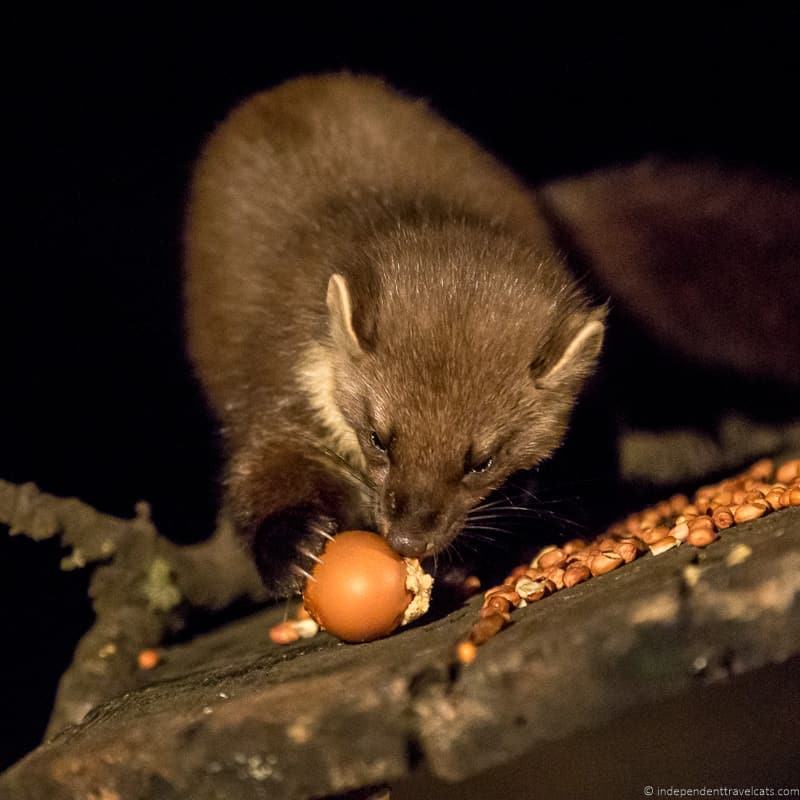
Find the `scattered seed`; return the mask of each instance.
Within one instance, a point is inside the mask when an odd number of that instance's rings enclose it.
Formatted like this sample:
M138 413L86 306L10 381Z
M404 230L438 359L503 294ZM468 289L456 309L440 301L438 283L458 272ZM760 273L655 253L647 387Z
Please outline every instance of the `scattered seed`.
M559 547L551 545L542 549L529 565L517 566L501 585L487 590L479 621L473 626L468 639L457 645L456 657L461 664L471 663L476 654L476 647L498 632L511 620L511 609L543 598L563 587L568 588L631 562L649 546L654 555L661 554L685 541L695 547L705 547L720 537L719 533L738 523L749 521L785 507L800 505L800 458L779 466L771 484L774 465L770 459L762 459L743 473L714 485L704 486L697 490L692 501L685 495L677 495L613 524L594 540L572 539ZM726 556L726 565L734 566L746 560L752 552L749 546L740 543ZM687 586L694 587L703 571L697 565L687 565L682 572Z
M476 659L478 650L474 642L469 640L463 640L456 645L456 657L459 663L466 665L471 664Z
M501 614L493 614L478 621L472 628L470 632L469 639L474 645L479 646L487 641L502 629L506 625L506 620Z
M561 548L568 557L586 548L587 544L585 540L576 538L568 541Z
M536 579L526 578L522 578L516 585L516 589L520 596L527 602L534 602L543 598L548 594L547 580L541 577Z
M707 530L711 532L715 532L715 528L712 518L705 516L692 519L688 524L690 534L699 530Z
M544 571L552 567L561 567L566 561L566 555L561 548L554 548L538 558L537 567Z
M272 626L269 631L269 637L272 642L276 644L283 645L297 641L301 637L290 621L285 621Z
M664 526L659 526L657 527L642 531L640 537L647 545L651 545L659 541L669 534L669 529Z
M718 530L723 530L735 525L735 520L734 515L726 506L720 506L713 512L712 519L715 526Z
M676 525L669 531L669 535L681 542L686 540L689 534L689 526L687 522L683 521Z
M508 612L511 607L511 603L504 597L498 593L486 599L484 603L484 609L493 613L498 613Z
M603 551L595 556L590 562L589 567L592 575L597 576L605 574L615 569L624 563L622 557L613 551Z
M782 507L780 502L783 491L772 489L765 496L765 501L772 511L777 511Z
M718 534L712 530L705 528L698 528L699 529L690 532L687 538L686 543L695 547L701 548L707 546L719 538Z
M684 581L688 587L693 588L698 582L702 573L701 568L693 564L688 564L683 570L683 577Z
M550 545L549 546L542 548L536 556L532 560L530 563L530 568L536 568L540 567L539 561L541 557L552 551L559 549L556 545Z
M633 542L627 541L617 543L614 549L617 554L621 557L626 564L631 562L636 559L639 554L639 549Z
M483 607L479 613L479 617L482 619L498 615L503 617L507 622L511 622L511 615L509 610L500 611L495 608L487 607Z
M679 541L671 535L668 535L650 546L650 550L655 557L675 547L679 544Z
M551 581L555 586L557 591L564 588L564 581L563 581L565 570L561 567L554 566L544 570L544 575L545 579Z
M481 586L481 581L476 575L470 575L462 582L460 589L461 594L466 598L471 597L480 592Z
M740 543L733 548L727 556L725 560L726 565L730 567L740 564L747 560L752 553L752 549L747 544Z
M772 474L774 469L774 464L772 459L761 459L755 463L748 469L746 474L750 477L759 480L768 480Z
M683 494L675 494L669 500L670 511L674 514L682 513L683 511L689 503L687 496Z
M800 459L794 459L783 464L777 471L775 475L776 482L786 484L793 483L796 479L800 478Z
M730 491L722 491L715 495L713 499L713 503L717 506L729 506L733 501L733 493Z
M766 513L768 508L767 504L762 501L755 501L741 505L734 514L736 523L744 523L758 518L762 516Z
M568 567L565 571L563 580L565 588L569 588L585 581L592 577L590 569L586 566L582 564L576 564Z
M161 660L160 653L155 649L145 649L140 651L137 657L137 663L140 670L151 670L160 664Z

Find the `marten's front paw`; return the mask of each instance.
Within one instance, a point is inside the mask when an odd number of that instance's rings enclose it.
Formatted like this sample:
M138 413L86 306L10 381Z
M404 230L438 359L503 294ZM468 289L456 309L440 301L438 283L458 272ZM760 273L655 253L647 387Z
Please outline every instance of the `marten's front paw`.
M339 528L335 519L309 507L296 507L268 516L257 528L251 538L251 545L254 558L266 588L277 596L287 596L301 592L305 582L315 566L325 545L335 534Z

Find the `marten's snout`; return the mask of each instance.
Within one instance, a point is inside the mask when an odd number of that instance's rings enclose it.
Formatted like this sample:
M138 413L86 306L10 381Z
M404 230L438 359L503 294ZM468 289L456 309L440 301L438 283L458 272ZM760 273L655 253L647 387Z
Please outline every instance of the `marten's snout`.
M441 537L440 529L442 525L444 514L439 506L427 499L417 498L398 492L388 492L386 499L386 526L385 537L394 550L404 557L420 558L431 554L437 547L437 542Z

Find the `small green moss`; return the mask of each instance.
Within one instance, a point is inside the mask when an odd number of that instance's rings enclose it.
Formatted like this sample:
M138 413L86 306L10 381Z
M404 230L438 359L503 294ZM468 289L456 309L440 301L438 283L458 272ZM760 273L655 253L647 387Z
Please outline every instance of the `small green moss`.
M181 593L174 581L169 563L163 558L155 557L148 570L143 586L143 590L151 610L163 612L168 612L180 603L182 599Z

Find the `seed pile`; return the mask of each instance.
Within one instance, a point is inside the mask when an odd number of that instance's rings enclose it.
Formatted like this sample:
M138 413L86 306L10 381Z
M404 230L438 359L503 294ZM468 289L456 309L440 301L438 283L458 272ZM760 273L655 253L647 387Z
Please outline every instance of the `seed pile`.
M292 619L288 619L271 627L269 631L269 637L273 643L283 645L292 643L302 638L311 638L319 632L319 626L310 616L301 603L296 610Z
M559 546L553 545L543 548L530 563L516 567L502 583L485 592L479 620L473 625L467 638L456 645L456 659L463 664L471 663L477 655L477 648L497 633L511 621L511 611L542 599L555 592L617 569L649 551L654 555L659 555L684 543L697 547L705 547L717 539L724 530L790 506L800 506L800 459L788 461L776 469L771 459L763 459L752 465L747 471L716 484L700 487L691 500L685 495L679 494L614 524L592 540L572 539Z

